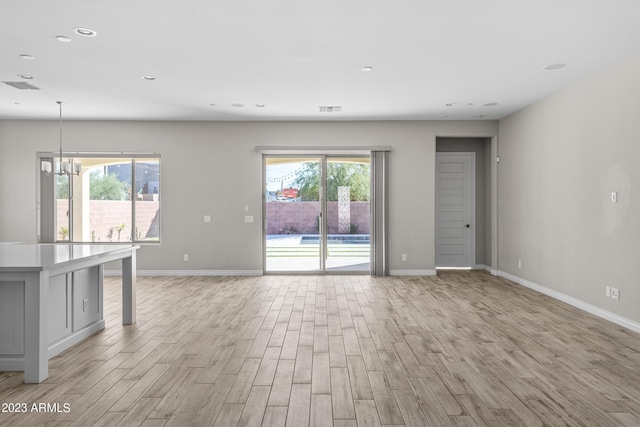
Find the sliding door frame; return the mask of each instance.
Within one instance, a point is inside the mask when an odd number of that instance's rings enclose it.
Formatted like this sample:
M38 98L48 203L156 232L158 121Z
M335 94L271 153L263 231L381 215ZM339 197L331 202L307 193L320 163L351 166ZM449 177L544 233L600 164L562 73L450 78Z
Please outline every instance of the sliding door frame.
M366 271L326 271L324 247L326 249L326 233L322 232L321 256L320 271L266 271L267 254L266 239L267 234L266 199L266 159L270 157L313 158L321 157L323 162L321 174L325 174L327 157L370 157L370 241L371 249L369 275L384 276L388 275L388 247L387 243L388 217L388 152L392 149L386 146L364 147L280 147L256 146L255 151L262 154L262 178L261 183L263 203L263 225L262 229L263 253L263 274L367 274ZM326 227L326 188L323 184L321 193L322 227ZM322 183L325 176L321 176Z

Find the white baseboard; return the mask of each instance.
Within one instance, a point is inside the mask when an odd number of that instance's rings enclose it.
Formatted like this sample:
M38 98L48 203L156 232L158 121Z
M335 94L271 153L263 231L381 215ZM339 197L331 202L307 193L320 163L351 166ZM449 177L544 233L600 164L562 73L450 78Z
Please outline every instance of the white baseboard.
M482 264L478 264L474 266L473 269L478 270L484 270L495 276L497 276L499 275L499 271L495 269L494 269L490 266Z
M389 270L389 274L393 276L432 276L437 274L435 269L421 269L419 270Z
M640 323L636 322L587 303L548 288L538 284L502 271L498 271L498 276L503 277L523 286L534 290L587 312L594 315L612 322L638 333L640 333Z
M105 320L102 319L81 330L50 345L48 351L48 358L50 359L54 357L69 348L100 331L105 329Z
M263 270L137 270L137 276L257 276L263 274ZM104 276L121 276L122 272L119 270L104 270Z
M105 320L102 319L77 332L54 343L49 345L48 352L48 359L52 358L105 328ZM0 371L24 371L24 355L19 355L17 356L0 358Z
M0 371L10 372L19 371L24 371L24 356L18 356L16 357L6 357L0 358Z

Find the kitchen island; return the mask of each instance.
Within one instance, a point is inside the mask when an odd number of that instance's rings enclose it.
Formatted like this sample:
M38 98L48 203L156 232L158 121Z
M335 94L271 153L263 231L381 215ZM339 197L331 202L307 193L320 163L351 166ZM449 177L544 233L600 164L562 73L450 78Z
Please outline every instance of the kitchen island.
M140 247L135 245L27 244L2 244L0 248L0 371L24 371L25 383L40 383L48 377L48 360L58 354L104 328L103 307L103 276L105 263L122 260L122 308L123 324L133 324L136 320L136 250Z

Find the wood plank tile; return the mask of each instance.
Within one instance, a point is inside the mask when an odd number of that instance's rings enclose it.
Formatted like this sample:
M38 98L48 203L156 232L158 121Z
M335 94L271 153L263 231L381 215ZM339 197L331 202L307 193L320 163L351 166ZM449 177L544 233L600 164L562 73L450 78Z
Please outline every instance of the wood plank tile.
M330 368L330 359L328 353L313 353L312 378L312 394L327 394L331 393Z
M331 392L333 412L334 418L343 419L355 419L355 410L353 404L353 399L349 377L349 374L347 368L330 368L331 376Z
M372 400L373 396L369 382L369 379L365 367L364 362L361 356L348 356L347 360L348 370L352 392L353 399L358 400Z
M240 403L244 404L246 401L253 385L254 380L260 365L260 359L245 359L245 362L242 366L226 399L225 403Z
M332 410L331 395L327 394L311 394L311 403L310 426L315 427L333 427L333 415Z
M263 358L261 359L259 368L254 379L253 385L272 385L279 359L281 348L279 347L267 347L264 354Z
M379 416L380 422L384 425L397 425L404 424L404 420L395 399L392 388L383 371L369 371L368 374L369 380Z
M373 400L355 400L354 405L356 414L356 418L358 426L371 426L375 427L381 425L375 403Z
M297 352L295 365L293 377L293 383L306 383L310 384L312 379L313 346L299 346Z
M239 421L239 425L250 427L250 426L254 426L258 427L261 426L264 414L271 389L269 386L253 386L248 397Z
M215 427L225 427L236 426L240 419L244 406L243 404L237 404L225 403L222 407L214 424L212 425Z
M265 411L263 422L263 426L276 427L283 427L286 425L286 421L288 409L287 407L270 407L268 406Z
M293 380L293 376L295 361L286 359L284 360L279 360L268 403L269 406L287 406L290 398L291 389Z
M293 384L290 397L288 404L288 409L286 426L291 427L302 427L309 426L311 398L311 384Z
M503 279L475 271L471 272L438 272L437 276L394 277L342 276L174 277L138 277L138 323L121 325L120 278L105 277L104 310L107 329L50 360L49 378L42 384L23 385L22 373L0 372L0 402L70 402L72 411L60 414L0 414L1 425L115 425L121 422L138 425L284 425L303 424L344 426L369 425L467 425L490 426L517 425L637 425L640 418L640 335Z
M401 412L402 416L407 427L421 427L430 425L427 419L423 413L417 400L415 395L409 390L394 390L393 392Z
M329 341L329 350L330 367L347 367L347 363L344 345L343 338L341 335L333 335L328 337Z

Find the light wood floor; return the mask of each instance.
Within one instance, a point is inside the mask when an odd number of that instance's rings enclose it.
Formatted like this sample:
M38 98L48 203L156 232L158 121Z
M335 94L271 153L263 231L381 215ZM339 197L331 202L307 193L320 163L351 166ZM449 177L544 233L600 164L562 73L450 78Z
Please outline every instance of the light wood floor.
M105 305L106 329L50 361L49 379L38 385L23 385L23 373L0 373L0 403L55 403L71 405L69 413L0 414L1 425L246 426L377 426L381 425L432 426L534 426L539 425L640 426L640 335L507 281L482 272L451 272L432 277L398 278L374 278L367 276L280 276L207 278L138 277L138 324L121 326L119 278L105 279Z

